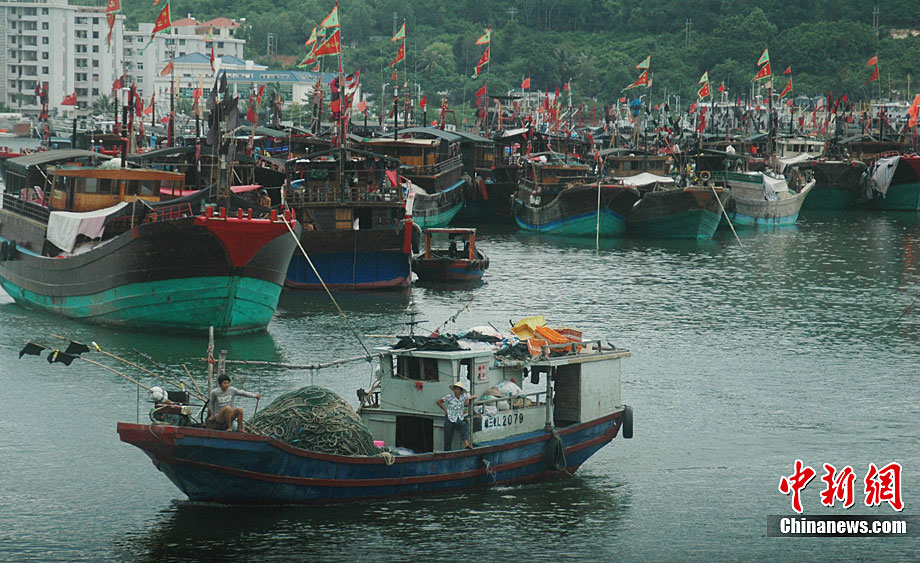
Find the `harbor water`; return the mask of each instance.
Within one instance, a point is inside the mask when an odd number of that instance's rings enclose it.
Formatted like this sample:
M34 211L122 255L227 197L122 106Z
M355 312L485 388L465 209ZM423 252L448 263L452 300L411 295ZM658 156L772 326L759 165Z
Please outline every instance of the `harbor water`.
M155 369L138 351L178 371L185 364L200 383L205 380L207 338L131 333L73 322L22 309L2 293L0 307L0 561L138 560L383 561L430 560L708 560L712 559L905 560L917 558L917 538L780 538L767 536L767 516L795 514L777 485L799 459L818 473L801 495L805 515L920 515L920 391L917 364L920 330L920 215L853 212L803 215L797 226L771 232L740 233L742 246L728 232L706 241L627 239L601 241L548 238L505 229L480 229L479 242L492 262L482 283L459 288L417 285L400 292L336 294L340 305L368 348L392 341L364 335L405 333L406 308L416 307L421 331L454 331L489 323L504 330L510 321L541 313L553 325L568 325L634 352L623 364L623 398L636 410L634 439L615 438L573 476L550 483L509 486L432 497L320 507L238 507L190 503L140 450L118 441L116 422L146 420L147 403L134 384L86 361L48 364L43 356L16 357L27 339L64 348L62 337L98 345L110 353ZM229 358L307 364L360 355L362 347L325 293L285 293L267 333L217 341ZM282 393L307 384L325 385L356 405L355 389L370 385L373 366L363 362L317 371L230 365L235 385L263 393L261 408ZM863 478L871 463L881 467L895 461L901 464L903 511L863 505ZM824 463L856 472L856 505L849 509L820 506ZM155 384L154 380L92 351L84 356ZM249 417L256 400L239 399Z

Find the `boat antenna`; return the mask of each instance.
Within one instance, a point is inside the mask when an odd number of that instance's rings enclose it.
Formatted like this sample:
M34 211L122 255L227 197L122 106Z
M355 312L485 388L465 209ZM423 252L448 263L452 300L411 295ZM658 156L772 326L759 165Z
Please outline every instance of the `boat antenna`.
M465 311L470 311L470 305L473 301L473 296L470 296L466 302L456 311L441 324L433 333L440 333L441 329L445 328L450 323L455 323L460 315Z

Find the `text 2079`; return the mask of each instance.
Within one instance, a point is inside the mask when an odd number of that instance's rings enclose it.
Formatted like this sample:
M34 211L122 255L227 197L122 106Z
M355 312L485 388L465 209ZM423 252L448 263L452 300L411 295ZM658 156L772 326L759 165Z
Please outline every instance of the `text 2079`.
M492 428L505 426L522 423L524 418L523 414L515 412L516 413L501 414L485 419L483 424L484 428Z

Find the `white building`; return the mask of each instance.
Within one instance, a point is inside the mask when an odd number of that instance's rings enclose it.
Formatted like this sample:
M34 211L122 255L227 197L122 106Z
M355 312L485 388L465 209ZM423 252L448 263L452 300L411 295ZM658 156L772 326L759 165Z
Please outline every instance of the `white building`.
M70 111L69 107L60 105L65 97L77 91L77 111L90 107L98 96L110 94L113 81L121 75L124 16L117 16L112 36L111 49L107 45L108 25L103 7L69 6L66 0L40 0L22 1L0 1L0 69L0 101L15 110L34 117L39 113L40 107L35 91L38 83L47 83L49 88L49 108Z
M191 54L203 54L208 60L207 71L211 75L210 64L211 43L207 39L209 30L213 29L213 42L216 59L227 56L242 60L245 40L233 37L242 24L227 18L218 18L204 22L200 22L191 17L172 22L170 29L157 34L151 44L151 34L154 24L148 23L140 24L138 31L129 31L125 33L124 52L128 82L135 81L142 96L149 97L153 91L151 85L159 82L159 73L171 59L178 59ZM197 88L197 75L195 81Z
M173 71L163 76L159 71L155 75L152 83L156 91L157 112L162 113L168 109L171 80L175 80L175 90L177 99L193 99L193 89L202 88L203 92L202 103L210 92L216 78L220 72L262 72L268 67L256 64L251 60L245 60L229 55L216 58L215 63L216 72L212 72L209 54L194 52L177 57L174 62ZM158 68L162 71L167 66L164 64Z

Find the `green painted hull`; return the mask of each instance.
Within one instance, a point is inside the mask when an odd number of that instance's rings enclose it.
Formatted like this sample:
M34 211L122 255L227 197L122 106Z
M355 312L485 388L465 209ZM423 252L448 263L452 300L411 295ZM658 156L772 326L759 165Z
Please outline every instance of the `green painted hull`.
M263 330L272 318L280 295L281 285L254 278L234 276L216 276L173 279L129 284L89 295L60 297L43 296L23 289L5 279L0 281L4 290L20 305L80 320L102 324L161 331L204 332L211 326L224 327L221 332L225 334L238 334Z
M415 224L420 226L422 229L446 227L450 222L460 211L463 207L463 202L459 201L456 205L452 206L441 212L426 216L413 216L412 219Z
M813 189L803 203L801 210L824 211L843 211L853 209L856 204L856 200L850 190L831 188L822 188L820 189Z
M920 211L920 182L909 182L890 186L885 196L872 199L865 206L870 209L910 211Z
M623 235L626 230L627 223L624 217L605 208L600 214L600 219L598 225L598 214L596 213L566 218L542 225L531 225L523 221L519 216L515 218L518 225L523 229L529 231L563 236L584 237L593 237L597 236L604 237L614 237Z
M646 220L636 220L631 217L629 222L627 231L629 235L652 238L689 239L707 239L713 236L719 224L720 215L705 209L695 209Z

